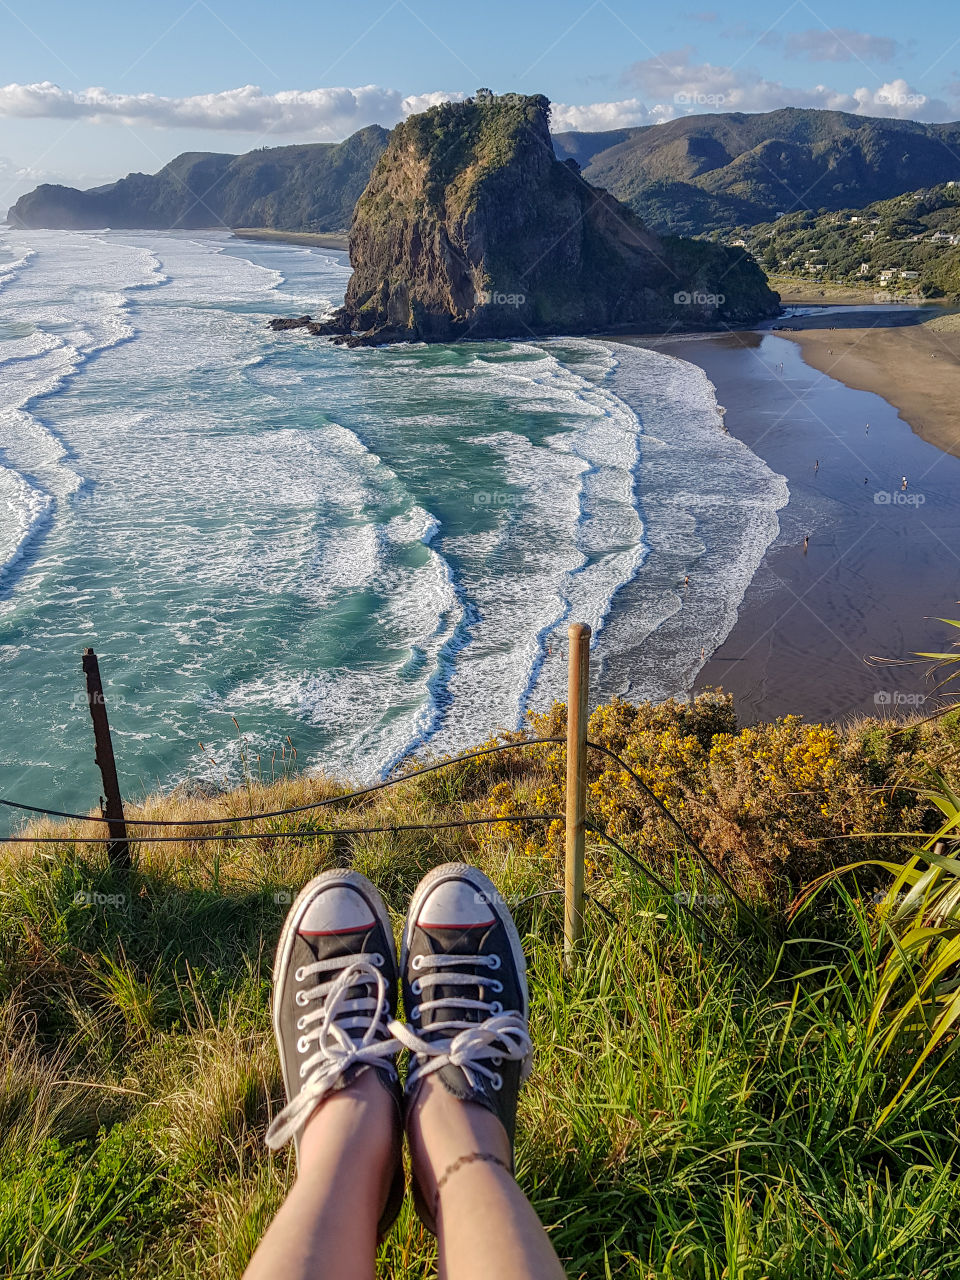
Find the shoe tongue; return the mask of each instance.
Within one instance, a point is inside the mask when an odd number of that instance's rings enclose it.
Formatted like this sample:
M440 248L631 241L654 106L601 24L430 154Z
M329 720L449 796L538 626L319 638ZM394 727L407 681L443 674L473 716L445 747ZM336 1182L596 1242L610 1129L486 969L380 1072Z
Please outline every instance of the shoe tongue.
M453 967L452 972L465 975L477 973L477 985L439 983L430 989L429 999L439 1001L461 997L472 999L479 998L481 986L487 967L475 965L479 944L486 935L486 931L479 931L475 926L461 928L421 926L422 933L429 941L435 955L463 955L464 963ZM436 1008L431 1012L431 1021L453 1020L470 1023L479 1023L487 1016L482 1010L461 1008L454 1006L446 1009L442 1007ZM452 1034L448 1030L438 1034L446 1036ZM429 1037L429 1024L423 1029Z
M421 926L422 931L430 940L435 954L475 956L478 950L478 941L482 942L484 935L478 940L478 929L474 926L466 926L462 928L447 926Z
M373 949L370 946L371 930L363 929L353 933L346 933L333 936L314 936L302 931L298 931L298 944L308 951L313 961L330 959L359 954Z

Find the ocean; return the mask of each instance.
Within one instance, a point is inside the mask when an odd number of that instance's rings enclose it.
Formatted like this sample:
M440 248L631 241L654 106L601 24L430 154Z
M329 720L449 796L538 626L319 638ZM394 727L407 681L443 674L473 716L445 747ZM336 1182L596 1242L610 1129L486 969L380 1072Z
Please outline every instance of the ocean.
M0 796L61 808L89 807L100 793L79 660L88 644L99 653L123 788L130 797L189 781L236 781L241 768L237 722L247 760L268 778L295 746L298 765L365 780L380 776L409 754L464 748L565 696L565 627L582 619L594 629L592 696L686 696L705 661L729 633L789 497L786 481L725 429L713 385L697 366L656 351L585 338L344 350L299 331L272 333L270 316L323 312L341 301L350 274L346 255L307 247L241 241L218 232L25 232L0 229Z

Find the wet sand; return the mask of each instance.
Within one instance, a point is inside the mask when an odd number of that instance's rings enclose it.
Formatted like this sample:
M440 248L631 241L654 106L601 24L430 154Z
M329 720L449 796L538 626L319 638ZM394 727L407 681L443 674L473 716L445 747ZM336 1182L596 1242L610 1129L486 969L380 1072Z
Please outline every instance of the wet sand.
M347 252L349 235L345 232L315 233L285 231L263 228L234 228L231 233L235 238L262 241L270 241L338 250Z
M943 450L960 456L960 332L922 323L914 327L889 328L878 325L862 328L807 328L787 336L798 343L807 364L854 389L875 392L893 405L918 435Z
M956 636L936 617L957 615L954 604L960 597L960 461L917 435L890 404L876 394L849 387L806 364L800 342L768 331L715 336L631 339L699 365L715 385L727 428L787 479L791 496L780 516L781 529L747 591L732 632L701 669L695 688L719 685L733 693L742 724L798 712L809 719L832 721L900 711L932 711L936 705L922 666L870 665L868 658L902 659L919 650L944 649ZM682 608L674 624L682 627Z

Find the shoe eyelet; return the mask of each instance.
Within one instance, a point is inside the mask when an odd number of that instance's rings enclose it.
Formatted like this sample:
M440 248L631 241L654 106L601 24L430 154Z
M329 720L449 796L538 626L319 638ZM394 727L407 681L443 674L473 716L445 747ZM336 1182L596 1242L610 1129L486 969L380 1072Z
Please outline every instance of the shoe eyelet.
M304 991L297 991L295 998L295 1002L298 1006L302 1007L306 1006L309 1002Z
M306 1074L304 1065L299 1068L299 1078L302 1080Z
M384 956L380 953L374 953L370 958L373 965L378 968L382 968L385 962Z
M421 994L422 990L422 984L419 979L415 979L411 984L411 989L413 993L417 995Z
M304 982L306 975L303 967L298 967L295 972L294 977L297 982Z
M305 1026L305 1017L302 1017L297 1020L296 1027L298 1031L304 1030Z
M503 1012L503 1006L501 1002L497 1001L493 1001L490 1005L491 1013L498 1015Z
M411 963L411 967L414 971L418 971L422 968L423 958L420 954L413 957Z
M410 1012L410 1016L411 1020L419 1020L420 1016L420 1005L415 1005Z
M498 970L501 966L501 960L499 955L495 954L491 954L486 958L488 967L492 970Z
M492 1087L497 1091L501 1090L503 1086L503 1078L498 1072L491 1080Z
M497 1054L492 1056L491 1060L494 1066L498 1067L502 1064L503 1060L502 1055Z
M503 992L504 988L502 982L496 979L491 979L487 984L492 991L498 994Z
M297 1042L297 1049L300 1054L305 1053L309 1046L306 1036L301 1036Z

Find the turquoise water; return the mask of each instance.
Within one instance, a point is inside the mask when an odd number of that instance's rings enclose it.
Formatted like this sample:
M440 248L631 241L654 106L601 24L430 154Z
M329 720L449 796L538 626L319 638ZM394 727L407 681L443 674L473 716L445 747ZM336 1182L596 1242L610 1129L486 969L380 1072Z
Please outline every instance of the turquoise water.
M190 779L237 778L237 718L249 756L265 769L293 742L301 765L376 777L410 751L465 746L563 695L565 625L576 617L594 626L597 692L617 636L649 637L650 671L640 661L627 693L664 685L681 695L732 625L742 594L776 531L787 488L754 454L724 433L711 385L695 367L656 353L589 340L343 350L299 332L274 334L265 327L269 315L322 311L340 301L349 275L345 256L297 247L237 242L223 234L19 232L0 228L0 795L70 808L95 802L99 787L80 675L80 650L90 644L100 653L124 790L131 795ZM656 628L683 607L690 612L683 647L657 652ZM679 584L709 564L711 591L689 600Z

